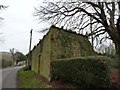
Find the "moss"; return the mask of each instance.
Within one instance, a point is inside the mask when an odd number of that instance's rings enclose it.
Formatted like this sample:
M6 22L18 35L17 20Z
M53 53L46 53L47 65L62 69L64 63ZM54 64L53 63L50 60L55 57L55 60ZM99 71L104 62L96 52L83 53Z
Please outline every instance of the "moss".
M69 33L63 32L61 32L61 33L58 40L60 41L61 49L61 56L58 58L67 58L71 56L69 55L73 52L71 50L68 50L68 48L72 48L71 45L71 40L69 38ZM67 52L69 51L69 53Z

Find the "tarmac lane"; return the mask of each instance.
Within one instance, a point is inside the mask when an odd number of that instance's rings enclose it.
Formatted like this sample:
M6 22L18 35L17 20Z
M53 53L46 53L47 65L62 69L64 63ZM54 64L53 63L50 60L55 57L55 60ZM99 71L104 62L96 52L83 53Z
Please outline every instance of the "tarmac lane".
M17 88L17 81L16 83L17 74L18 70L22 67L18 66L17 67L13 67L5 69L2 70L2 75L1 73L2 77L2 86L3 90L5 88ZM0 83L1 83L1 82L0 81Z

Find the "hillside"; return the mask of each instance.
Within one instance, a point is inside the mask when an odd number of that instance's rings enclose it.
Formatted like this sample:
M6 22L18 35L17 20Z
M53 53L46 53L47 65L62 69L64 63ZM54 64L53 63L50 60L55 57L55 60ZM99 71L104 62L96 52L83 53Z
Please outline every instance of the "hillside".
M12 61L12 57L11 53L7 52L0 52L0 54L2 57L1 59L0 57L0 61L3 60Z

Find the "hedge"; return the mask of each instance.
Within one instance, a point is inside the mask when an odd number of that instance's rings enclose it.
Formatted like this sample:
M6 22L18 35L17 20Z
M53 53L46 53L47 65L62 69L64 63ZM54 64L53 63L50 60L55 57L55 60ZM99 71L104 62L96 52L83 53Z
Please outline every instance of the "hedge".
M92 56L88 57L85 57L69 59L57 60L51 63L52 67L52 79L58 79L64 81L70 82L78 85L82 87L98 87L96 88L103 87L108 87L110 85L110 81L109 76L111 64L110 61L111 63L111 58L104 56Z
M4 60L3 58L2 63L2 68L11 67L13 63L13 62L9 60Z

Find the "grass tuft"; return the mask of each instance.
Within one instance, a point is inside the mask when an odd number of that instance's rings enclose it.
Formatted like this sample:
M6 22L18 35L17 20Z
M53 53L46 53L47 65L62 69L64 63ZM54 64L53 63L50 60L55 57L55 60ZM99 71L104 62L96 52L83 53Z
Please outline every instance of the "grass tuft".
M45 81L40 78L35 72L30 70L24 71L22 67L18 72L18 88L51 88L52 86L48 84L49 83Z

